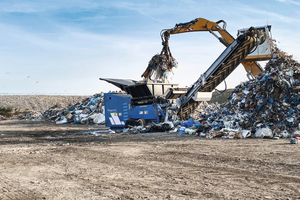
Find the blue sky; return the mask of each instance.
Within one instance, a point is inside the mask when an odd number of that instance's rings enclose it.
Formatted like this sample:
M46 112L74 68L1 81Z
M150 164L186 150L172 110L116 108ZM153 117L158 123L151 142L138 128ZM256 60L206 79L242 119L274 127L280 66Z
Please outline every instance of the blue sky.
M300 60L300 1L292 0L262 0L242 1L204 0L200 1L192 0L157 0L145 1L139 0L125 1L114 0L108 1L94 0L53 0L49 1L35 0L0 0L0 7L0 70L0 94L78 94L91 95L95 93L119 89L114 86L98 79L101 78L124 78L138 80L145 69L152 56L161 51L160 30L168 28L173 28L176 23L187 22L197 18L205 18L211 21L225 20L227 24L227 31L235 37L238 29L269 24L272 25L272 36L277 42L278 47L289 54L293 55L296 60ZM182 87L189 86L197 80L208 68L224 49L223 45L209 33L203 32L184 34L172 35L170 39L170 46L172 54L177 60L180 65L174 71L173 83L179 83ZM240 65L226 80L228 87L234 87L242 81L247 80L243 67ZM221 83L219 89L226 87Z

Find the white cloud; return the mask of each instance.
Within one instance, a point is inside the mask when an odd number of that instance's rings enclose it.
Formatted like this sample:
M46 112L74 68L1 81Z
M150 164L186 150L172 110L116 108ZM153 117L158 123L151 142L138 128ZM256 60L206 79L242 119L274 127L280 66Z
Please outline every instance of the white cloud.
M291 24L296 22L299 23L300 21L300 19L295 18L279 14L280 13L272 12L268 11L255 8L254 8L250 6L243 6L245 7L240 7L241 10L256 14L257 14L269 17L269 18L273 18L278 19L283 22Z
M287 3L296 5L300 6L300 2L295 1L291 0L278 0L276 1Z
M23 1L3 1L1 2L0 3L0 12L9 13L33 13L42 12L46 10L45 8L49 9L50 8L54 6L50 4L47 5L47 7L45 3L35 3Z

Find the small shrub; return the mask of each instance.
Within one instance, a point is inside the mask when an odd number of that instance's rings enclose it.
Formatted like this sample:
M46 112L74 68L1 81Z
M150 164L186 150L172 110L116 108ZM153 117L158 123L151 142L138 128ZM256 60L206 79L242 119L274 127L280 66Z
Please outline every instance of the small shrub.
M6 107L0 107L0 115L1 115L5 117L12 117L13 116L13 112L12 114L13 110L13 107L9 107L5 108Z
M14 115L20 115L22 113L18 110L14 112Z

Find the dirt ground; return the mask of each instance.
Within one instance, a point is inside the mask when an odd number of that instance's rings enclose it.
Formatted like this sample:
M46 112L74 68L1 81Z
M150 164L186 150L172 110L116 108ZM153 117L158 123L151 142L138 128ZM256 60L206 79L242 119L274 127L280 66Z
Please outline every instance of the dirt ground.
M300 146L291 144L288 139L273 140L265 139L245 139L241 140L215 139L209 140L194 136L171 133L150 133L131 135L116 133L100 133L96 136L89 133L104 127L85 125L57 125L51 122L23 121L0 121L0 192L0 199L300 199Z

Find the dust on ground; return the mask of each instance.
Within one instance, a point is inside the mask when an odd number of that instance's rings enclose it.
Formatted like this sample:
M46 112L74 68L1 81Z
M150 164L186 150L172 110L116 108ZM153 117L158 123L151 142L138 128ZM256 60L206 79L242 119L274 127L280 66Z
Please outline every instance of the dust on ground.
M31 121L8 120L0 122L0 164L0 199L300 199L300 154L299 145L291 145L288 139L273 140L265 139L249 139L237 140L215 139L209 140L194 136L171 133L150 133L131 135L126 135L119 133L100 133L96 136L89 133L104 128L99 126L68 124L57 125L50 122L40 121Z

